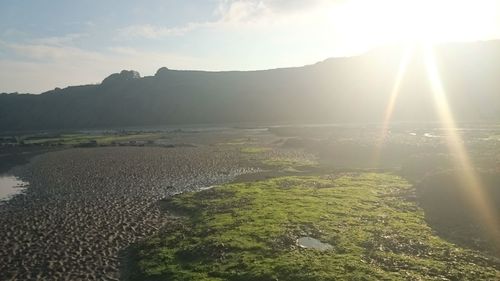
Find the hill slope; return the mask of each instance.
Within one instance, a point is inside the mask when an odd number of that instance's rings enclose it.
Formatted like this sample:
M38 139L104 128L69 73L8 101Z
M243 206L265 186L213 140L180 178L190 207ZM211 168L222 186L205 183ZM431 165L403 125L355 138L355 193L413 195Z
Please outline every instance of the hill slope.
M73 86L36 95L26 94L0 94L0 130L62 129L200 123L247 122L381 122L399 66L403 50L399 48L380 48L360 56L347 58L333 58L309 66L258 71L234 72L179 71L162 68L155 75L141 78L137 72L129 71L113 74L98 85ZM500 117L500 40L476 43L450 44L439 46L436 50L439 67L452 109L460 121L498 121ZM437 121L434 105L421 53L416 53L411 62L402 83L394 117L394 121Z

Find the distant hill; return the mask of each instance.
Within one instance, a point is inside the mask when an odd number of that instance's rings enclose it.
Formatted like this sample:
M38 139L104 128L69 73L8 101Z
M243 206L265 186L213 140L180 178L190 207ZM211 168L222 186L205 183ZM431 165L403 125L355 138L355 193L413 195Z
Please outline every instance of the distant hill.
M123 71L109 76L99 85L72 86L62 89L57 88L39 95L27 94L0 94L0 131L49 129L101 128L112 127L202 123L269 122L300 123L365 122L380 122L392 89L402 54L402 48L389 47L376 49L361 56L342 58L332 58L309 66L257 71L235 71L223 72L183 71L160 68L154 76L141 77L136 71ZM500 121L500 41L483 42L440 45L436 50L440 71L454 114L459 121ZM417 54L409 65L409 70L403 82L393 121L437 121L435 110L421 54Z

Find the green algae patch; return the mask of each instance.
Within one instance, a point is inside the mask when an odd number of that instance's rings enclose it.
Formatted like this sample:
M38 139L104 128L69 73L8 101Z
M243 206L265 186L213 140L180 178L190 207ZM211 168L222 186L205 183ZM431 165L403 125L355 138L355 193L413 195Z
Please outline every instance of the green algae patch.
M138 246L136 280L344 280L496 280L500 277L498 261L471 250L464 249L439 238L425 222L423 211L413 202L408 200L414 189L402 178L388 174L363 173L325 176L281 177L258 182L230 184L196 193L187 193L176 196L162 203L165 208L180 217L174 220L156 236L147 240ZM327 250L300 247L298 239L302 237L308 237L329 245Z
M250 145L258 143L258 141L254 138L248 137L244 137L246 138L239 138L231 139L225 142L218 143L217 145L224 145L237 146Z
M301 158L285 157L273 157L264 160L261 162L265 165L279 168L283 169L300 168L310 168L318 166L318 162L314 160Z
M267 147L244 147L239 150L243 153L252 154L257 154L266 152L271 151L271 148Z
M49 135L39 134L41 135L29 135L24 137L23 143L27 145L62 145L71 146L84 144L90 141L96 141L97 144L102 145L108 145L114 142L139 141L151 141L159 139L163 137L164 133L151 133L138 132L134 133L129 133L125 134L115 133L102 133L98 134L84 133L59 134Z

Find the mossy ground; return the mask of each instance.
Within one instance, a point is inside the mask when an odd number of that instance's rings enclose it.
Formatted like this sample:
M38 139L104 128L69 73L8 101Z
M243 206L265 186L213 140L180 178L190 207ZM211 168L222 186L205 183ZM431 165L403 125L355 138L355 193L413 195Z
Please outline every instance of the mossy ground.
M165 228L161 233L138 246L137 280L363 280L496 280L500 277L498 264L480 253L458 247L437 237L425 222L422 210L413 202L406 199L413 191L411 186L401 178L388 174L363 173L326 176L284 177L255 182L230 184L201 192L181 194L164 202L168 210L183 215ZM330 252L298 248L295 240L302 236L313 237L334 247Z
M160 133L144 133L138 132L140 133L116 134L111 134L107 133L99 134L75 133L62 134L58 134L50 136L38 135L30 136L26 136L22 141L26 144L39 144L48 145L52 144L65 145L77 145L91 141L96 141L100 145L108 145L114 142L139 141L154 140L161 138L164 135Z
M244 147L239 150L243 153L252 154L262 153L267 152L271 150L271 148L265 147Z
M300 169L316 167L318 164L317 162L313 160L307 159L288 157L271 157L273 158L263 160L262 163L266 165L283 169L298 168Z
M247 138L238 138L230 139L225 142L218 143L218 145L223 145L238 146L249 145L253 145L257 143L257 140L253 138L249 137L245 137Z
M255 163L261 164L263 168L268 169L286 171L298 171L305 170L317 167L319 165L316 159L309 157L309 158L302 154L297 155L288 153L281 153L275 150L271 147L257 146L247 146L240 148L240 152L245 155L247 159Z

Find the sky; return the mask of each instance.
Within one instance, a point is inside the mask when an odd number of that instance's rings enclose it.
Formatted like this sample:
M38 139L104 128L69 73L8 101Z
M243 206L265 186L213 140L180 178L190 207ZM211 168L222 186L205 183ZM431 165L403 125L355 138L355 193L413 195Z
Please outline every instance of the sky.
M162 66L172 69L211 70L254 70L307 65L332 57L357 55L377 46L429 40L435 42L490 40L500 38L500 0L306 0L146 0L142 1L114 0L0 0L0 92L40 93L58 87L100 83L107 75L126 69L139 71L143 76L152 75Z

